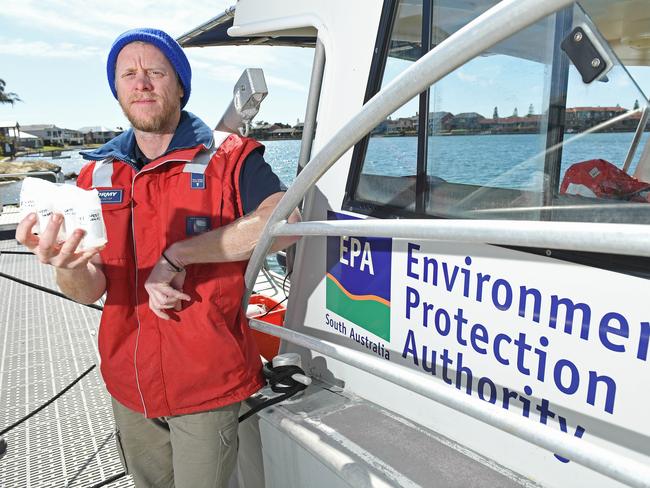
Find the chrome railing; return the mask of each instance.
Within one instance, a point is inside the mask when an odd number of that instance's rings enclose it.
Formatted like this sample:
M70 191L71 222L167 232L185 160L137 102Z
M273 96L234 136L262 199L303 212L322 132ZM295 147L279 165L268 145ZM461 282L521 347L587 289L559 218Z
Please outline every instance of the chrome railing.
M355 236L401 238L488 244L584 251L650 257L650 226L634 224L617 224L506 220L475 220L421 219L395 220L365 219L367 220L314 221L290 224L278 223L270 231L271 236Z
M63 172L56 173L52 171L36 171L34 172L28 172L14 173L0 174L0 180L11 178L19 178L39 176L50 176L52 177L51 181L55 183L61 183L65 182ZM4 203L7 205L18 204L20 199L16 197L15 201L5 201ZM7 183L16 183L20 182L20 179L15 181Z
M51 176L53 177L52 181L57 183L62 182L63 174L52 171L37 171L33 172L9 173L0 174L0 179L13 178L20 178L38 176Z

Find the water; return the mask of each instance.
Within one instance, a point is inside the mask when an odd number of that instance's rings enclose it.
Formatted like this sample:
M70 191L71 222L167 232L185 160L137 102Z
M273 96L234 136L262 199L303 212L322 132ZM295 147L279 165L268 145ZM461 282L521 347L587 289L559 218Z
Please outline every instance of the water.
M545 135L533 134L509 135L429 136L428 147L428 173L452 182L479 185L488 185L505 188L525 189L536 183L544 168ZM580 138L567 134L562 151L561 177L572 163L593 159L604 159L621 168L624 162L634 135L633 133L593 133ZM364 173L395 176L416 175L417 149L417 137L412 137L372 138L369 144ZM641 151L650 134L646 133L642 138L629 172L634 171L640 157Z
M539 157L545 146L545 138L537 134L514 135L434 136L429 138L429 173L451 182L485 185L489 184L506 188L526 188L532 184L543 170L543 157ZM397 176L416 174L417 137L394 137L389 138L372 138L369 145L364 172ZM634 133L596 133L571 141L572 135L567 135L562 157L562 175L571 163L597 158L604 159L622 167ZM297 162L301 143L297 140L265 141L265 158L285 184L290 185L295 178ZM52 160L61 167L64 173L79 172L84 163L78 151L67 151L62 154L71 158ZM13 203L18 200L20 183L0 185L0 202ZM637 164L641 151L650 134L645 133L632 165L631 173Z

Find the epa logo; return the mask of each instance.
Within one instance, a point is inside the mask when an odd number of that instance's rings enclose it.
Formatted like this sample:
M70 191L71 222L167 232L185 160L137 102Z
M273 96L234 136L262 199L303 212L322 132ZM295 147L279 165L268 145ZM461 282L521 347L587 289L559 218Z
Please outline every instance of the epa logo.
M358 238L353 237L341 236L339 245L340 255L339 262L352 268L355 268L355 260L360 271L367 269L370 275L374 275L371 247L370 243L366 240L363 244Z
M327 237L326 307L331 311L384 340L390 341L390 288L392 240L388 238L374 238L343 236ZM354 219L353 217L328 211L328 220Z

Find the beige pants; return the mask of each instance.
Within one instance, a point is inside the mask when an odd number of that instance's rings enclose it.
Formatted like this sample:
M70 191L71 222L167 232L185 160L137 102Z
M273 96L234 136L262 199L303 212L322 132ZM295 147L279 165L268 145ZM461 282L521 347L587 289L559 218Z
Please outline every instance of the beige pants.
M141 414L130 410L113 399L112 404L117 429L116 434L117 445L125 471L133 476L136 488L222 488L227 486L231 474L236 464L238 418L240 402L214 410L194 414L148 419Z

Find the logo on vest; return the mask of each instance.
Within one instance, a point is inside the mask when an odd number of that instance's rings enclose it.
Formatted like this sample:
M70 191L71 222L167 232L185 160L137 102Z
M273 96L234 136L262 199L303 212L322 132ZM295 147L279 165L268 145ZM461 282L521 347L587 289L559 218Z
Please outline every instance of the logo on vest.
M191 173L191 189L205 189L205 175L201 173Z
M211 230L210 221L210 217L203 217L194 216L186 218L186 235L190 236L204 233Z
M99 197L102 204L117 204L122 203L123 199L123 189L104 189L102 190L98 190Z

